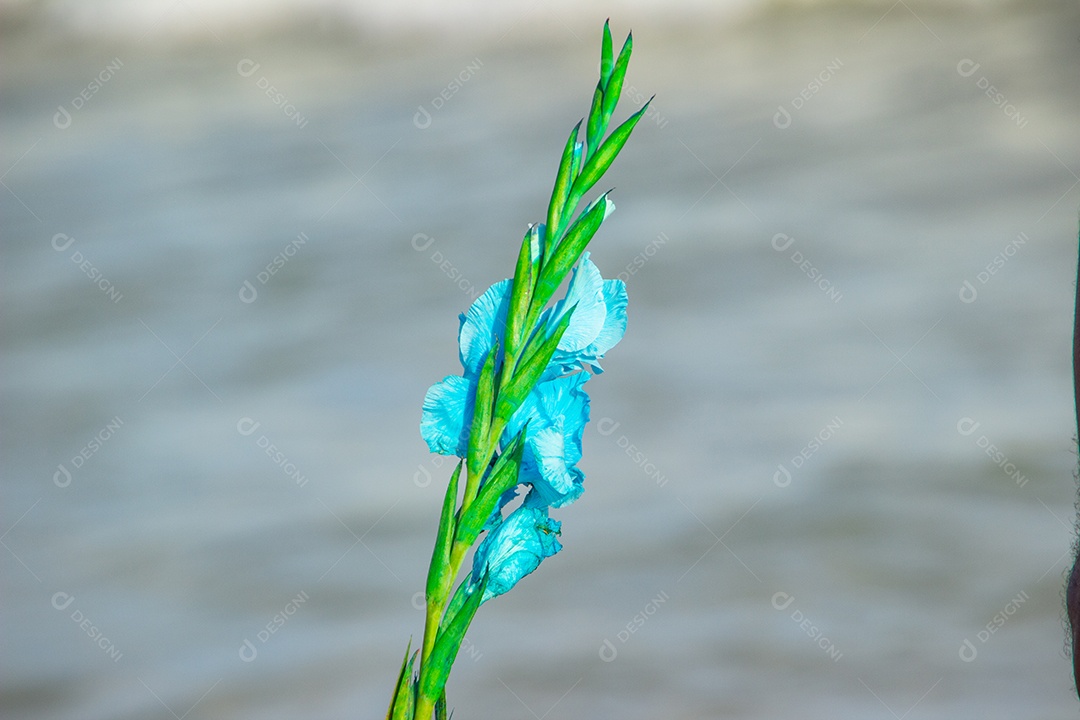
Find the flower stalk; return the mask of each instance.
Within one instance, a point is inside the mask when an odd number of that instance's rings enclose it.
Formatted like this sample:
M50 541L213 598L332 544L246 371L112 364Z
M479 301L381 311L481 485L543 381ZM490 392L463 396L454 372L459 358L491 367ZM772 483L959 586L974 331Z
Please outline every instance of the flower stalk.
M648 106L648 102L608 135L608 125L617 105L632 48L630 34L615 58L609 26L605 21L602 38L600 76L587 117L574 126L563 149L544 223L531 225L521 241L513 277L492 285L461 317L459 344L463 372L433 385L425 397L420 431L431 451L460 458L447 484L426 584L425 626L420 648L407 647L387 716L388 720L446 719L445 684L469 625L481 604L506 592L559 549L560 522L549 517L549 510L572 504L583 492L584 475L579 469L582 435L589 416L589 398L582 388L591 375L602 372L598 362L621 338L626 328L626 291L622 280L603 280L585 248L614 207L606 191L577 213L579 203L610 166ZM473 565L454 588L471 549ZM552 304L556 292L570 276L565 297ZM518 505L503 515L522 489L527 488Z

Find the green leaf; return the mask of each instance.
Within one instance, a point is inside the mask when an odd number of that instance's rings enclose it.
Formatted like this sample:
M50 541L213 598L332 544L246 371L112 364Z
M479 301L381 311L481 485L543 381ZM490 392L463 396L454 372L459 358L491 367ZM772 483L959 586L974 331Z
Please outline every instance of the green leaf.
M600 86L606 88L609 82L611 76L613 65L613 54L612 39L608 18L605 22L603 30L600 72Z
M474 404L474 413L471 426L468 447L468 476L465 503L469 503L485 469L480 465L486 461L483 455L484 445L488 435L495 392L494 368L499 349L497 340L490 350L481 370L477 385Z
M415 686L412 681L412 672L416 656L415 652L410 659L411 640L410 638L395 687L395 690L387 716L387 720L413 720L415 701Z
M533 297L531 313L537 315L552 297L570 270L576 262L608 213L608 193L604 193L577 219L557 248L550 259L542 268Z
M615 109L620 97L625 75L632 50L633 42L632 33L629 33L616 61L608 83L604 87L603 117L606 125Z
M440 621L438 628L438 633L442 633L450 621L460 610L468 596L468 589L471 582L471 570L465 576L453 594Z
M465 634L482 600L487 579L486 574L479 584L466 590L466 597L458 610L439 633L432 651L422 669L419 684L419 693L424 697L437 700L444 691L446 681Z
M588 118L586 138L587 146L587 155L592 155L597 149L606 127L602 113L602 106L605 95L602 87L599 82L595 90Z
M523 453L525 431L523 430L514 439L510 446L498 458L492 471L481 487L476 498L463 513L457 526L456 542L470 548L479 535L502 494L516 485Z
M603 176L625 144L634 128L647 109L652 100L651 97L641 109L632 115L612 132L586 163L571 189L568 203L575 203Z
M523 355L524 359L520 364L514 376L497 399L495 415L497 425L503 428L508 421L537 383L551 359L563 334L567 328L575 306L564 314L554 330L545 339L543 328L539 329L528 345Z
M452 578L448 578L452 570L450 566L450 552L453 538L455 534L455 515L458 481L462 465L459 461L450 479L443 505L435 544L427 581L426 593L428 602L442 603Z
M435 720L447 720L446 704L446 699L445 690L444 690L435 704Z
M564 148L552 193L547 216L547 225L548 229L558 227L559 222L572 180L571 173L571 167L577 138L581 125L581 120L574 127L569 136ZM545 247L545 255L550 254L551 248Z
M513 369L508 366L510 359L515 357L522 338L524 324L535 283L538 258L534 260L533 247L538 245L539 227L533 224L526 233L523 239L518 258L512 285L510 304L508 309L505 339L505 353L504 376Z

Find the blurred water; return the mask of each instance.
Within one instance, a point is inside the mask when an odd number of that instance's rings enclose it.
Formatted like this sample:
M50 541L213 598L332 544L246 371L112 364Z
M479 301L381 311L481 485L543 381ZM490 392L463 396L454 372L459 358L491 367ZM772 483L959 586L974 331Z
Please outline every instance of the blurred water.
M633 22L636 44L622 116L655 91L655 106L610 174L618 210L595 241L594 258L609 277L629 267L631 328L593 383L584 499L562 512L564 552L478 615L449 691L460 717L1047 718L1076 715L1061 627L1060 589L1072 535L1074 446L1068 355L1075 276L1080 42L1075 4L1049 3L1003 8L859 5L758 10L739 22L675 14L662 23L615 17L616 34ZM79 39L25 14L8 14L2 46L3 270L3 716L11 718L380 718L406 640L422 630L413 595L421 589L447 466L427 454L416 429L425 388L456 369L456 312L511 269L519 233L543 211L565 132L588 107L601 10L579 20L561 16L536 38L525 21L489 38L362 34L330 22L282 32Z

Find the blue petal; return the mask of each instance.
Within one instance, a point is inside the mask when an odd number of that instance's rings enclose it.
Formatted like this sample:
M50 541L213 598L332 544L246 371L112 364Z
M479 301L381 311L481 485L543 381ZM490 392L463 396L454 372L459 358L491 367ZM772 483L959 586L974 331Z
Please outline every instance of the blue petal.
M589 258L589 253L585 252L573 273L565 298L556 304L549 320L549 327L553 327L570 308L574 308L571 320L558 345L558 351L565 353L572 353L580 351L591 345L600 333L605 323L606 307L603 291L603 281L599 269Z
M591 370L597 374L604 372L596 362L620 341L625 333L627 322L626 310L628 301L625 283L618 279L604 280L603 287L603 294L606 307L606 313L604 325L594 342L581 353L582 362L591 365Z
M475 393L472 382L462 376L449 376L440 382L430 387L425 396L420 427L422 436L431 452L446 455L466 456L469 430L472 418Z
M482 365L495 342L496 338L501 339L504 333L512 285L512 280L507 279L493 285L482 295L473 302L467 313L460 316L459 345L460 359L467 375L479 375Z
M525 403L512 418L503 437L504 443L508 443L528 422L525 449L518 481L534 486L529 496L533 507L564 506L581 496L584 476L575 466L582 456L582 436L589 417L589 399L582 387L589 377L588 373L580 372L575 374L541 382L527 398Z
M493 531L486 536L475 551L471 577L478 580L486 571L488 579L482 602L507 592L519 581L538 567L542 560L557 553L562 547L558 540L561 524L547 516L546 510L522 506L515 510Z

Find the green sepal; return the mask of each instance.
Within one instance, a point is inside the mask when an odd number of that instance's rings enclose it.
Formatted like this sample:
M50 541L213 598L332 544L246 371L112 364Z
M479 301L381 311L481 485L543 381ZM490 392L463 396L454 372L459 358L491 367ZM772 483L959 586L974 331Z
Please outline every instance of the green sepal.
M612 132L589 158L572 186L568 203L573 204L581 197L603 176L625 144L634 128L647 109L652 100L651 97L641 109L632 115Z
M446 695L444 690L435 704L435 720L447 720Z
M542 268L533 297L533 313L542 309L552 297L572 267L577 262L588 243L592 238L608 213L608 193L604 193L588 208L583 212L571 227L549 260Z
M583 121L579 121L574 127L569 136L563 151L552 194L547 216L547 228L551 229L558 227L573 179L571 175L571 166L578 134ZM551 253L551 248L545 246L545 256Z
M410 638L396 684L394 693L387 716L387 720L413 720L415 704L415 685L412 680L414 662L418 651L413 653L410 659L411 642Z
M533 224L526 233L523 239L518 258L513 281L505 335L505 357L508 361L504 367L504 377L514 369L509 366L509 359L514 358L522 339L523 327L530 302L536 278L538 258L533 252L539 250L539 227Z
M608 18L605 22L603 30L600 72L600 86L606 88L609 82L611 76L613 65L613 47Z
M612 70L609 80L604 89L603 116L605 125L609 120L615 109L620 97L625 75L632 50L633 40L631 31L627 37Z
M452 475L449 482L440 517L440 521L427 580L426 595L429 603L433 601L441 603L448 590L448 586L452 579L447 576L451 573L450 560L450 553L455 530L455 515L458 481L462 466L459 462Z
M535 387L546 368L569 324L575 306L565 313L549 336L545 338L542 328L536 333L525 349L522 360L517 369L514 376L499 396L496 405L494 426L503 428L520 406L530 391Z
M419 684L419 692L421 696L432 699L438 699L443 693L446 681L466 632L482 600L487 581L486 573L480 583L466 590L466 597L460 608L439 632L432 651L422 669Z
M468 589L471 583L471 571L469 571L458 586L455 591L448 604L440 621L437 632L442 633L451 619L457 615L468 596Z
M586 138L587 144L587 155L593 155L598 147L606 126L602 113L602 107L605 96L602 86L599 82L594 92L592 103L588 117Z
M509 448L500 455L488 477L481 487L477 496L462 515L457 525L457 532L455 542L466 547L471 547L491 515L501 495L516 485L523 453L525 430L523 429L514 439Z
M481 369L477 384L474 405L474 413L470 429L468 448L468 476L467 487L471 490L478 486L484 468L480 467L483 462L483 446L490 430L492 408L495 394L495 364L499 349L499 343L495 341ZM467 492L466 503L472 500Z

